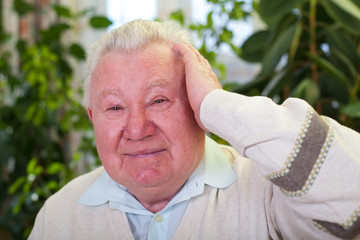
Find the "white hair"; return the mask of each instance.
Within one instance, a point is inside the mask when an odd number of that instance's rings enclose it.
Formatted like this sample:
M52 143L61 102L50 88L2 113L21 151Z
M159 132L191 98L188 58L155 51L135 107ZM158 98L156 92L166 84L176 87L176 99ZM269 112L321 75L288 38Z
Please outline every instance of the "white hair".
M88 75L84 81L83 90L84 91L83 98L83 104L85 108L90 106L90 85L93 71L101 57L110 52L125 53L130 53L142 50L143 49L150 44L156 42L162 42L172 44L176 42L183 43L191 43L190 34L175 21L170 21L160 22L144 20L136 20L127 23L105 34L93 45L88 53L87 61L88 65Z

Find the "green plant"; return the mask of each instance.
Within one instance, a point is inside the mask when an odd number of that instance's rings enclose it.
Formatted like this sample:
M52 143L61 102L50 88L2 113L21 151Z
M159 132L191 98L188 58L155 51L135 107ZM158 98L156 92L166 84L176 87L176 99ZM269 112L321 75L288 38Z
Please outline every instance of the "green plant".
M56 17L47 23L47 27L36 26L32 37L16 39L4 31L2 14L0 18L0 151L0 162L1 166L0 177L0 202L1 206L0 223L0 230L15 239L25 239L30 231L37 213L47 198L75 176L75 162L86 154L92 154L95 150L92 136L87 134L92 128L85 111L79 103L80 89L74 85L74 63L85 60L85 51L79 42L67 40L68 36L76 30L76 22L81 18L88 18L90 26L94 28L106 28L111 22L105 17L96 15L94 10L90 9L77 13L72 12L69 8L58 4L41 7L19 0L15 0L12 5L20 20L30 16L37 19ZM83 144L77 149L72 149L71 138L73 134L81 135ZM1 8L4 3L0 2Z
M220 64L216 62L217 50L221 45L228 45L238 57L250 63L260 64L261 70L255 78L245 84L240 85L236 84L224 85L226 89L248 95L265 95L280 103L288 97L299 97L310 103L321 114L329 116L343 124L360 132L360 1L350 0L263 0L253 1L250 11L248 1L240 0L207 0L212 5L212 9L208 14L206 24L190 24L190 28L198 33L202 43L200 49L216 69ZM265 24L265 28L255 32L240 46L235 44L230 26L234 21L246 21L253 13L258 14ZM186 23L180 13L176 12L172 17ZM208 42L209 38L213 40L213 46L209 46ZM220 23L216 22L214 18L221 19Z
M360 2L348 0L343 1L333 0L302 0L278 1L260 0L255 9L266 24L267 28L254 34L244 43L240 57L248 61L261 63L262 69L258 76L250 83L237 90L241 92L248 92L255 88L260 89L260 93L281 101L290 96L302 98L314 106L319 113L327 115L356 130L360 131L360 15ZM279 64L282 58L286 59L285 64Z
M234 35L231 23L246 20L251 14L251 9L246 1L220 0L207 0L211 5L211 11L207 14L205 23L191 23L187 26L192 32L196 33L196 44L200 53L207 59L217 72L220 80L226 79L226 66L218 60L219 48L223 45L227 45L235 52L239 52L239 47L234 42ZM170 18L179 22L183 25L187 22L181 10L172 13Z

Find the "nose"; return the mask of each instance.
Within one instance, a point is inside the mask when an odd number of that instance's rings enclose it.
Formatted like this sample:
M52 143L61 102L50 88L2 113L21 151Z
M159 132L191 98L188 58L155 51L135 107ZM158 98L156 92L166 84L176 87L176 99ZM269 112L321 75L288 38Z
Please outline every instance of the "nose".
M137 108L135 109L129 110L126 123L124 130L123 135L127 140L133 140L138 141L150 136L154 135L155 131L155 127L154 123L150 120L146 113L145 109Z

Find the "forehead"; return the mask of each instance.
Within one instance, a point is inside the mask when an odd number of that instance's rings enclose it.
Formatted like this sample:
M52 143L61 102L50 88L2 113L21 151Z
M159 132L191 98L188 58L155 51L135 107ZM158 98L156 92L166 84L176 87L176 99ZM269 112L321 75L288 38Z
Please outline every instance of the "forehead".
M138 52L132 53L119 53L113 52L105 54L99 61L98 65L95 68L92 77L92 92L102 91L101 95L117 91L120 89L139 89L140 85L143 91L147 91L148 89L163 88L176 88L183 77L182 65L180 60L170 46L162 44L153 44Z

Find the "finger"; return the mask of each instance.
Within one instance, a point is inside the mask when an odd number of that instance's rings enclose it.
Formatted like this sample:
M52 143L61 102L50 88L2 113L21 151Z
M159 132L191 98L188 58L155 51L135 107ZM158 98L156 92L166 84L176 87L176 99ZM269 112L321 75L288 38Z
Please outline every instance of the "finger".
M207 71L212 72L212 68L210 64L207 60L208 59L204 58L196 48L190 44L185 44L177 43L173 45L174 52L175 51L178 55L182 56L183 61L185 65L185 68L192 66L197 66L202 68L203 69L207 69ZM198 67L197 70L199 70Z
M180 56L182 57L185 64L192 62L197 60L198 62L198 58L194 52L194 51L191 47L191 45L188 45L180 43L175 43L173 46L174 51Z

